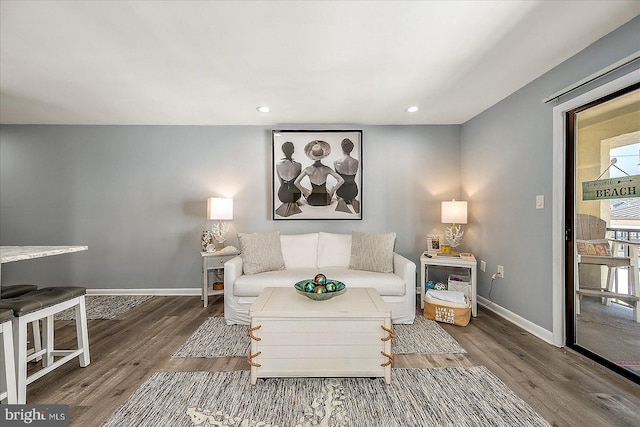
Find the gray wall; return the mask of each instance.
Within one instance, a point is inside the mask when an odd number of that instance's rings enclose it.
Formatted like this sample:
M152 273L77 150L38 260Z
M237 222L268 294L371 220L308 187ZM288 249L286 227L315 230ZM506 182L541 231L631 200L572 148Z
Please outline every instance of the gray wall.
M377 232L397 231L396 250L416 262L425 246L427 233L440 230L440 201L460 196L460 126L298 126L299 129L363 129L363 221L271 221L271 128L250 126L0 126L0 245L89 245L88 252L2 264L2 284L31 282L43 285L81 284L93 288L189 288L200 286L201 259L199 252L201 230L211 227L206 218L206 198L219 195L234 198L233 238L227 243L237 245L236 232L279 231L284 234L321 231L349 233L353 230ZM296 129L291 126L276 126L280 129Z
M640 18L637 17L486 111L464 124L462 130L462 194L469 199L470 222L467 237L476 256L487 261L487 272L479 274L479 294L488 298L492 275L498 264L505 266L505 278L494 282L490 298L501 306L550 331L552 327L552 279L551 275L552 215L552 151L553 145L552 110L556 103L542 104L542 99L604 68L637 51L640 45ZM562 98L563 102L637 68L640 64L634 64ZM545 195L545 210L535 210L535 195Z
M488 297L492 274L499 263L505 267L505 279L496 281L490 296L501 306L546 329L551 330L551 288L552 104L542 104L541 99L636 51L640 40L640 18L636 18L475 118L461 126L299 126L298 129L363 129L364 221L271 221L269 203L271 167L270 127L0 126L0 245L42 245L89 244L89 252L7 264L2 267L2 283L32 282L42 284L82 284L96 288L136 288L197 287L200 282L199 238L202 229L207 228L205 198L217 195L234 197L233 233L277 230L285 234L314 231L349 232L353 230L397 231L397 250L417 263L428 232L443 232L439 219L440 201L458 197L469 199L469 222L462 249L470 250L487 262L487 273L479 273L479 294ZM619 71L574 93L572 97L621 75ZM546 210L534 210L536 194L545 195Z

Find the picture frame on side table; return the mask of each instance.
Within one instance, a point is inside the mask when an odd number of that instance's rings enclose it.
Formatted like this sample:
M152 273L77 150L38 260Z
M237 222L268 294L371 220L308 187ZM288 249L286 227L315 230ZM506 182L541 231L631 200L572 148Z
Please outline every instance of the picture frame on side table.
M359 220L363 219L362 200L363 188L362 169L362 146L363 134L362 130L272 130L272 216L273 220Z
M431 235L427 235L427 252L430 254L437 254L441 252L441 247L444 241L444 235L436 234Z

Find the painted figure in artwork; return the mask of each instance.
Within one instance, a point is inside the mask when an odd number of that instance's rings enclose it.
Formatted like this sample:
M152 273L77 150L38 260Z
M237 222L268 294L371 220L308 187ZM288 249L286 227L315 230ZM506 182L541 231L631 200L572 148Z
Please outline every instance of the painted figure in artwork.
M282 150L285 156L276 166L276 171L280 182L280 186L278 192L278 198L282 203L280 207L276 209L276 213L281 216L287 217L302 212L296 202L301 198L301 191L296 187L295 182L296 178L300 175L302 167L301 163L293 160L294 146L293 142L285 142L282 146Z
M341 141L341 146L343 153L343 157L333 163L335 170L344 180L343 185L337 189L336 193L338 197L338 204L335 210L350 213L352 213L348 205L351 205L356 213L360 213L360 204L356 197L359 191L355 179L359 166L359 161L350 155L354 148L354 144L350 139L346 138Z
M308 143L304 149L305 153L309 159L314 161L313 165L306 167L295 181L295 185L302 193L310 206L326 206L330 205L334 194L344 184L344 179L330 167L323 164L321 160L329 156L331 149L330 145L325 141L315 140ZM327 188L327 176L332 176L337 182L331 189ZM305 177L309 177L312 189L310 190L300 184Z

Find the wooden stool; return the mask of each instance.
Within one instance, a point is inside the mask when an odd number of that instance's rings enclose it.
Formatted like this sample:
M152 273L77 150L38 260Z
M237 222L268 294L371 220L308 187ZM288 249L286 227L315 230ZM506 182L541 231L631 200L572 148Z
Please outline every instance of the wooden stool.
M7 309L0 309L0 333L2 336L2 345L1 349L2 355L2 364L1 368L2 376L2 381L0 381L0 402L6 401L7 404L17 404L17 398L14 353L13 344L12 321L14 317L13 310Z
M79 356L79 366L84 367L90 364L85 298L86 288L80 287L57 287L55 288L44 288L13 298L0 300L0 308L11 308L16 318L13 320L14 352L16 366L17 404L26 404L26 386L72 359ZM75 312L77 339L77 350L60 350L54 349L54 315L71 307L75 307ZM27 324L43 320L43 334L42 349L27 356ZM28 377L27 368L27 363L42 356L43 368L32 375ZM54 362L54 357L62 357Z

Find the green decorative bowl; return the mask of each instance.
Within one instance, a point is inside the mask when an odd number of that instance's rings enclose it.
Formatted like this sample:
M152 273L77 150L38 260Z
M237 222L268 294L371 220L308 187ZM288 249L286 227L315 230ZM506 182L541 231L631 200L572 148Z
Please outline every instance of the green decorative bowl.
M324 285L318 285L313 279L306 279L296 283L294 286L295 290L300 294L310 299L317 301L322 301L330 299L346 292L346 285L339 281L327 279ZM314 289L319 286L320 286L324 289L317 292Z

